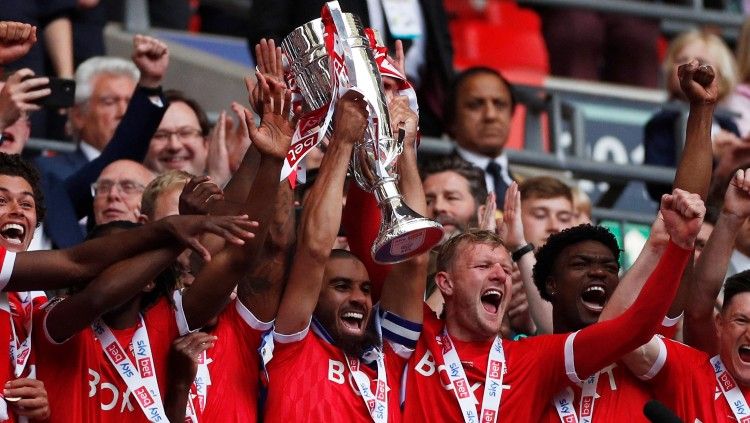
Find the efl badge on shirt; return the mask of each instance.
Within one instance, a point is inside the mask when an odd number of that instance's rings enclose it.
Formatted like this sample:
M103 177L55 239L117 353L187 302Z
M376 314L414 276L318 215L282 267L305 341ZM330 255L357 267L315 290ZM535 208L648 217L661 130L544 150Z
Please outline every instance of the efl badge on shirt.
M419 7L418 0L382 0L382 4L385 14L389 30L394 38L403 39L412 39L421 37L423 32L421 21L421 15Z

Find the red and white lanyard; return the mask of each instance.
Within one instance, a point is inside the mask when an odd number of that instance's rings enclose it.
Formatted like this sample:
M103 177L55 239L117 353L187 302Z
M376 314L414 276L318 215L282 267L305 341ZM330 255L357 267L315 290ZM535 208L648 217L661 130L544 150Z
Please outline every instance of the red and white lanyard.
M457 352L446 330L444 328L441 336L443 357L447 372L466 423L493 423L497 421L502 391L503 377L507 370L504 352L501 338L497 335L489 351L481 414L477 413L477 400L473 393Z
M168 422L160 394L155 371L154 362L147 330L142 317L141 317L131 343L137 366L135 366L108 326L100 319L92 324L92 328L96 337L99 341L104 352L127 386L129 391L133 393L140 407L149 421L154 422Z
M26 337L19 342L14 322L11 314L10 324L12 333L9 350L14 370L14 374L16 378L20 377L23 373L28 363L31 353L32 318L33 312L33 300L40 295L34 292L17 292L16 294L20 300L21 310L18 310L22 317L23 327Z
M582 385L582 393L578 416L576 415L574 405L574 394L573 389L569 387L557 394L554 398L554 404L559 417L563 423L578 423L580 418L580 423L592 423L593 419L594 405L596 397L596 388L598 383L599 371L585 380Z
M376 423L386 423L388 419L387 382L383 351L375 349L377 368L377 381L375 393L373 393L370 386L371 380L364 372L360 370L361 364L360 359L355 357L346 356L348 368L365 403L372 419Z
M208 386L211 385L211 380L208 365L212 360L208 358L206 350L200 354L196 376L190 390L187 404L185 422L197 423L199 411L202 412L205 408L207 397Z
M750 421L750 408L742 392L734 379L726 369L720 357L718 355L711 358L710 362L713 368L717 382L735 418L739 422L743 422Z

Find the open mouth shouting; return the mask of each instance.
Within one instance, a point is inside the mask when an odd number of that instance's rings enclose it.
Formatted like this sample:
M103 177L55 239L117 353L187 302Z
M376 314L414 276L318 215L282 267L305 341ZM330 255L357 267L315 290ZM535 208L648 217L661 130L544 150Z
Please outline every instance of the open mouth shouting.
M481 296L481 302L484 309L489 313L493 314L497 314L499 310L503 297L503 292L496 288L490 288L484 292Z
M360 310L349 310L342 313L340 318L342 322L344 327L348 332L355 333L359 333L364 330L365 320L365 313Z
M738 355L743 364L750 364L750 345L741 345L738 349Z
M583 305L587 310L597 313L601 313L607 301L607 291L604 284L592 284L585 288L581 294L580 298Z
M0 236L8 243L12 245L23 245L25 238L26 234L26 230L23 225L16 223L5 223L0 230Z

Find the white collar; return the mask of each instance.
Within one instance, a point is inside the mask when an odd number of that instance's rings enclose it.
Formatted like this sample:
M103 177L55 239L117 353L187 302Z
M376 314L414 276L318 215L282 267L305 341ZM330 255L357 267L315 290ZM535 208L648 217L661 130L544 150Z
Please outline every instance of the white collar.
M500 165L504 172L507 172L508 166L508 159L506 154L502 153L493 159L491 158L466 149L457 145L456 150L461 157L485 171L491 160Z
M81 151L87 159L88 161L92 161L99 157L102 153L98 149L84 141L79 141L79 147Z

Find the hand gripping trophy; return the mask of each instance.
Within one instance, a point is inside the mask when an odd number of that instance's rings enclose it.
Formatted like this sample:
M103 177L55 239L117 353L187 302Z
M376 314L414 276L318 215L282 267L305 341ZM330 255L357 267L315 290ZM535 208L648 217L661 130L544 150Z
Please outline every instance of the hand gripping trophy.
M288 62L287 77L293 90L301 96L304 113L319 116L320 133L316 140L321 139L328 127L334 107L333 103L349 89L360 91L369 104L370 122L364 139L356 144L350 166L351 171L360 187L374 195L381 212L382 220L378 235L372 246L371 253L377 263L388 264L401 262L431 249L441 240L444 228L438 223L418 214L405 204L396 184L396 161L403 148L402 140L396 140L392 134L381 74L375 61L375 56L359 17L341 11L336 1L325 4L322 18L311 21L297 28L284 39L281 46ZM303 117L299 125L306 125ZM308 143L307 148L318 142ZM327 111L324 121L321 116Z

